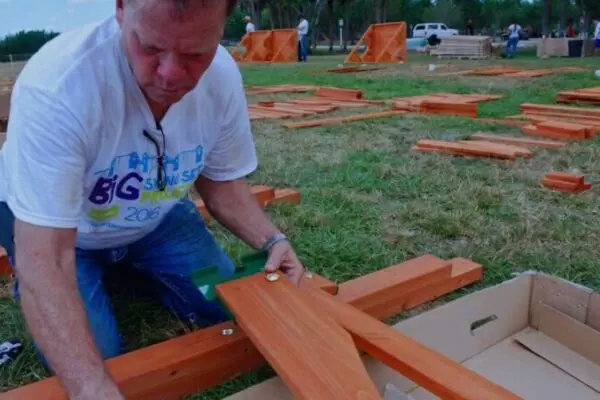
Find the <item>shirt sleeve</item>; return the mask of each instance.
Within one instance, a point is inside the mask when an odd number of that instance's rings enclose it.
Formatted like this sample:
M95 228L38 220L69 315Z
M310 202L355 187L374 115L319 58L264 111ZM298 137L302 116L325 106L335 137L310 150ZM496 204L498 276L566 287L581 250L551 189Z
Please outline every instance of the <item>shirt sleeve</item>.
M225 181L238 179L246 176L257 168L257 156L251 128L247 103L241 76L237 70L235 87L230 96L223 111L223 115L219 135L217 141L205 158L205 165L201 173L206 178L217 181Z
M40 89L21 85L14 88L6 144L3 150L5 177L9 182L7 203L16 218L34 225L61 228L72 228L77 226L83 201L83 181L85 166L85 154L83 142L84 130L76 117L59 97Z

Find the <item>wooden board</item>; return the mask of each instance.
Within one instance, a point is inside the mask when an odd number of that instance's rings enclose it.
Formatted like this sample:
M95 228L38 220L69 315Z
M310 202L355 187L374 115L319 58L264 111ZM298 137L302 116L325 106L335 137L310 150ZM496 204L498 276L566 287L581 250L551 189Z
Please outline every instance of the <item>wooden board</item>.
M519 145L525 147L559 148L566 147L566 144L562 142L547 140L542 140L518 137L505 136L501 135L482 133L476 133L471 136L471 139L478 140L483 140L485 141Z
M313 289L307 288L304 292L312 303L315 310L321 310L334 319L352 335L357 347L364 351L435 395L443 399L484 400L516 400L521 398L506 389L452 360L448 357L429 348L389 326L375 319L353 307L329 295Z
M265 360L242 330L232 323L225 323L181 336L107 360L107 367L128 400L172 400L204 390L264 364ZM393 284L402 285L401 275L393 275L400 280L393 282L371 281L372 286L364 285L362 295L358 292L355 300L360 303L361 296L371 297L380 290L392 293L394 297L383 296L380 302L370 307L374 317L383 319L408 310L482 279L482 266L466 259L458 258L450 260L452 267L451 279L423 282L422 286L411 290L389 292L388 288ZM67 398L56 378L49 378L0 394L0 399L5 400L39 399L44 400L63 400ZM305 285L324 286L330 293L336 285L313 273L312 279L304 278L301 287ZM408 268L421 268L420 264L409 262L402 263ZM343 293L345 285L354 285L352 280L339 285L339 291ZM233 335L222 335L229 329L233 330Z
M372 315L372 311L385 302L382 298L389 297L392 302L399 292L406 292L420 287L426 282L431 282L450 278L453 264L432 255L423 255L401 264L395 265L355 279L345 284L340 290L338 295L341 300ZM368 293L373 286L381 288L375 293Z
M298 122L285 123L284 126L291 129L300 128L313 127L327 125L339 124L362 120L382 118L386 118L405 114L408 112L401 110L390 110L378 112L360 114L338 117L327 118Z
M258 274L219 285L216 290L218 294L236 316L236 321L298 399L380 399L377 389L371 380L350 335L330 317L313 308L300 291L290 281L283 277L275 282L268 281L265 274Z

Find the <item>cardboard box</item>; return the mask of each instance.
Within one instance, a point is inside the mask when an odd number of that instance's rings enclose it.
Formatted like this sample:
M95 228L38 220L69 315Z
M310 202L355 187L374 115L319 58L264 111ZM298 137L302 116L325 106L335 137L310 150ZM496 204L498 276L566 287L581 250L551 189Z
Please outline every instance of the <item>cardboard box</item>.
M581 286L546 274L530 271L498 285L468 295L439 307L396 324L395 328L510 390L525 399L546 399L575 400L600 399L600 294ZM438 398L367 355L364 359L368 372L383 396L388 385L407 395L407 399L426 400ZM276 377L227 398L233 400L294 399L280 378Z

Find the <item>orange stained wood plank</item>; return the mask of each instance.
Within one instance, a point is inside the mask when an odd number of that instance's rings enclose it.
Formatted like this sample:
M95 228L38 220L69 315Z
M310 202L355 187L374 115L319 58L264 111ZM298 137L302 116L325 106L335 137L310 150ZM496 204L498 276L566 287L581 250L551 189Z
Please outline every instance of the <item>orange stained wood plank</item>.
M565 143L556 141L544 140L516 137L497 135L493 134L481 133L477 133L473 135L472 134L471 139L502 143L509 144L514 144L522 146L526 146L548 148L559 148L566 147Z
M5 249L0 246L0 278L7 278L11 276L13 272L13 270L6 252Z
M340 108L339 106L333 105L311 105L305 104L299 105L301 104L285 103L276 103L277 107L281 109L290 109L308 111L319 113L326 113L334 111Z
M406 114L406 111L402 110L390 110L388 111L376 112L352 115L339 117L318 119L309 121L296 122L283 124L287 128L302 128L329 125L338 124L362 120L393 117Z
M521 127L522 132L527 135L537 136L560 140L583 140L588 139L589 131L585 129L581 129L576 131L571 131L552 129L548 129L548 127L542 127L531 124L532 125L526 125Z
M580 185L584 184L584 176L581 174L577 174L562 172L550 172L545 175L548 179L554 180L558 180L575 183L575 184Z
M524 103L520 105L521 112L536 111L541 111L552 112L565 113L573 115L580 115L587 116L600 117L600 109L596 108L571 107L567 106L551 105L543 104Z
M267 281L264 274L258 274L217 286L217 293L233 312L237 322L296 397L300 399L382 399L368 374L350 335L331 318L315 309L307 302L302 293L289 280L282 278L274 282Z
M415 150L430 152L440 151L458 155L479 156L513 160L518 156L522 156L523 152L512 149L500 144L494 143L484 145L472 143L465 143L431 140L418 140ZM532 155L533 153L528 154Z
M585 183L580 185L576 183L568 181L550 179L546 177L540 178L540 183L544 186L548 188L557 190L565 192L570 192L577 193L591 189L591 184Z
M461 140L457 142L460 143L468 144L471 146L479 146L483 148L504 149L508 151L512 151L516 156L531 157L533 154L533 152L525 147L520 145L500 143L499 142L479 140L474 141L470 140Z
M161 400L179 399L182 395L189 395L221 383L242 373L264 364L264 359L245 334L232 323L224 323L128 353L107 361L108 369L128 399ZM395 291L396 298L383 297L381 303L371 308L374 317L383 319L408 310L482 279L482 266L469 260L457 258L450 260L452 264L452 275L450 279L424 282L422 286L410 291ZM55 378L49 378L0 394L0 400L43 400L66 399L64 392ZM335 284L313 274L312 280L305 277L301 286L312 284L334 294ZM369 296L380 290L386 290L390 286L385 282L376 281L380 286L365 287L364 295ZM234 328L234 334L230 336L222 335L222 331ZM353 284L352 280L339 285L340 293L344 286ZM360 296L355 299L360 303Z
M506 389L452 360L446 356L427 347L387 325L330 295L308 288L303 291L315 309L327 313L351 334L358 348L364 351L435 395L443 399L482 400L515 400L520 398Z
M324 97L338 99L360 99L363 97L363 93L361 90L330 87L318 87L315 94L319 97Z
M400 264L385 268L350 281L341 286L338 296L341 300L370 314L370 310L377 307L382 303L384 298L396 299L399 292L406 292L419 287L426 283L430 283L440 280L450 279L452 272L452 264L432 255L423 255ZM375 287L380 288L376 291L372 291Z
M299 191L294 189L285 188L283 189L276 189L273 198L267 204L281 202L297 204L301 203L301 195Z

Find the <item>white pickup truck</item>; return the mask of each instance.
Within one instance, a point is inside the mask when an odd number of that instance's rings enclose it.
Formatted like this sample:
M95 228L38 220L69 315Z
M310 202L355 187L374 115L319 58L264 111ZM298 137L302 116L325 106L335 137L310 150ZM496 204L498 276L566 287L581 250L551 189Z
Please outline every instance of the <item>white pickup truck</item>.
M434 35L438 38L441 38L454 35L458 35L458 30L449 28L443 23L435 22L429 22L425 23L421 23L414 26L413 31L413 38L423 38L428 39Z

